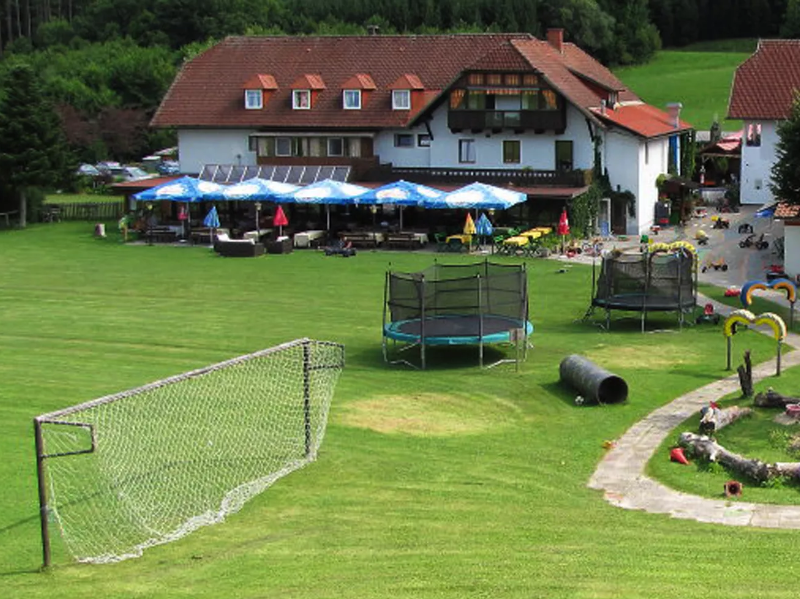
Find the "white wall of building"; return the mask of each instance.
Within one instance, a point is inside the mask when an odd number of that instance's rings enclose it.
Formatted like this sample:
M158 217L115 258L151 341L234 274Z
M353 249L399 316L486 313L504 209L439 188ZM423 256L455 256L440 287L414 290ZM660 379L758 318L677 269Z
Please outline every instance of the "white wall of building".
M787 275L795 281L800 272L800 226L793 225L793 226L784 225L784 268Z
M211 164L256 165L256 154L248 149L250 130L194 129L185 130L178 130L179 161L182 174L199 174L205 164Z
M668 171L669 139L665 138L645 140L633 135L617 131L605 132L602 148L602 157L604 166L608 173L610 185L616 191L629 191L636 196L635 218L628 215L626 231L628 235L638 235L649 231L654 222L654 213L658 195L656 184L657 177Z
M740 192L741 203L759 205L773 201L773 195L770 190L771 176L771 169L776 160L775 148L778 138L776 121L745 121L741 157ZM748 127L752 125L761 125L761 142L759 146L747 145L747 139Z
M569 140L573 142L573 169L591 169L593 165L593 146L584 117L578 110L571 106L567 110L567 128L563 134L557 136L551 131L537 135L531 131L523 134L515 134L509 128L495 134L490 131L451 133L447 125L448 106L443 105L433 113L430 126L433 137L430 148L394 148L394 134L409 133L418 134L428 132L424 126L409 130L403 129L383 131L375 136L375 151L382 163L390 163L399 167L481 168L494 169L527 167L536 170L555 170L555 140ZM520 164L508 164L503 162L503 140L520 140L521 160ZM473 164L459 162L459 142L462 138L474 140L476 160Z

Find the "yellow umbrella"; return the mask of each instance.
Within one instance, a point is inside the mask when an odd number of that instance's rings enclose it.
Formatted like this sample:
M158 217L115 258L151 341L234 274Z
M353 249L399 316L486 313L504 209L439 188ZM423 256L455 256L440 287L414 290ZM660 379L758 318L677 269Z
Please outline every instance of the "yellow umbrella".
M472 235L476 234L476 229L474 221L470 213L467 214L465 225L463 229L463 234L468 235Z

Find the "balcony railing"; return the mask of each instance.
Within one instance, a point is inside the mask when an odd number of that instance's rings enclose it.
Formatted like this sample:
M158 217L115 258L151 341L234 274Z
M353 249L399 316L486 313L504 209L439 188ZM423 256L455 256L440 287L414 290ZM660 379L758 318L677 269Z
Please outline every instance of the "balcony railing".
M592 175L591 171L576 170L564 171L556 171L521 169L472 169L450 168L396 167L390 164L383 164L368 173L363 180L368 181L390 181L401 179L422 183L437 184L435 183L469 184L477 181L498 186L506 186L510 184L521 187L581 187L591 184Z
M477 131L505 129L526 130L562 130L566 128L566 113L562 110L552 110L548 111L536 110L460 110L450 110L448 114L448 127L452 130L473 130Z

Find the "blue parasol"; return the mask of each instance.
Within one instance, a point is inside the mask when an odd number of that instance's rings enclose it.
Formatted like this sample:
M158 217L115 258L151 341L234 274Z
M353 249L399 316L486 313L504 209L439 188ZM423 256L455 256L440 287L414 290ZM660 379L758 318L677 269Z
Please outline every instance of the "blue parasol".
M223 186L213 182L199 179L192 177L184 176L147 189L132 196L136 201L159 201L163 200L183 202L200 202L211 199L211 194L222 192Z
M212 230L211 238L212 246L213 248L214 239L216 235L216 229L220 227L220 222L217 211L216 207L212 206L208 213L205 217L202 224Z
M490 237L493 233L493 226L489 219L486 215L486 213L482 213L478 219L475 224L476 232L480 239L482 245L485 240L485 238Z
M424 200L421 204L424 208L443 209L453 208L474 209L506 209L512 206L525 201L527 197L525 193L509 189L497 187L476 182L449 193L438 199Z

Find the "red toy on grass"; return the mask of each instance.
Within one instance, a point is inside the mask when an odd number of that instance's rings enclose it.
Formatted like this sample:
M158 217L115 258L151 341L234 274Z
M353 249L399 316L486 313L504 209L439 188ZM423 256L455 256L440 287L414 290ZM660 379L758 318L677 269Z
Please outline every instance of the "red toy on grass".
M673 448L670 452L670 461L677 462L686 465L690 463L686 457L682 448Z

